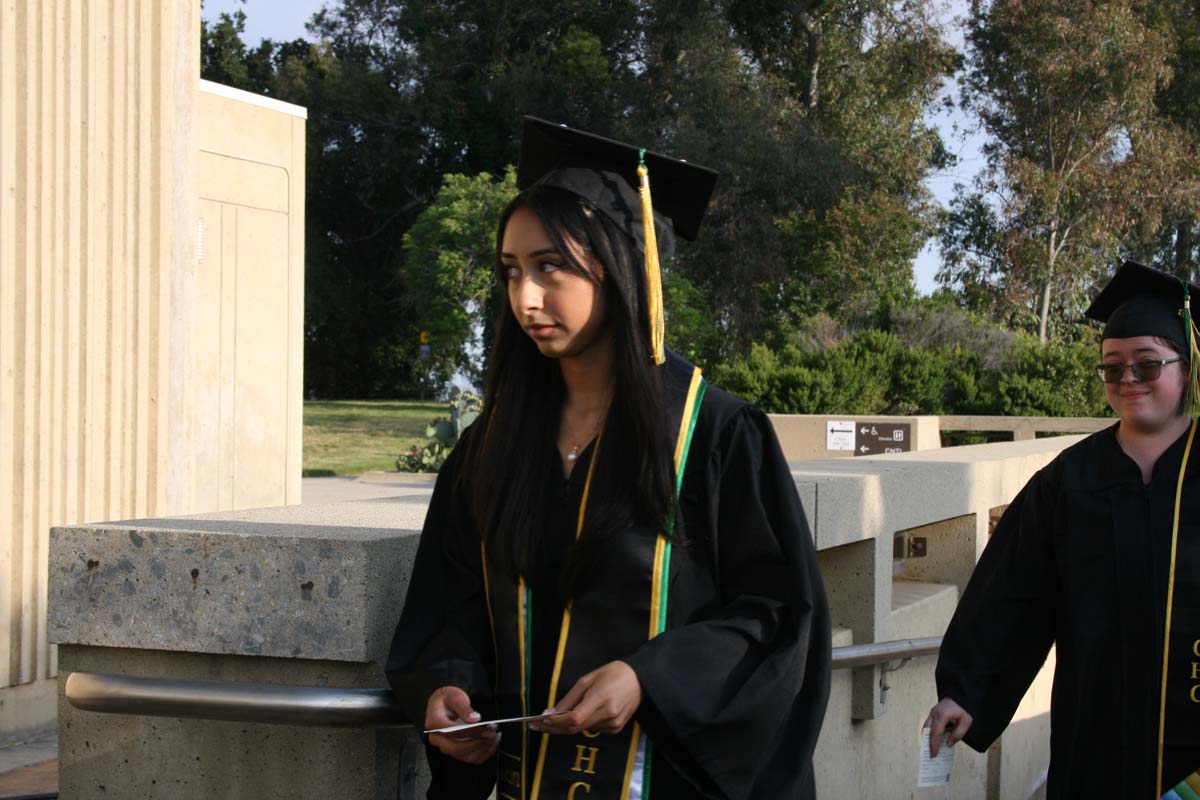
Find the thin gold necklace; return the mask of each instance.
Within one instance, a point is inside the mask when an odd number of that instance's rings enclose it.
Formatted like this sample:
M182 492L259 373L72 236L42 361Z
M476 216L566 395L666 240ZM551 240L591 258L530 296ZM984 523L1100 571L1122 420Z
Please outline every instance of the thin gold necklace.
M597 420L588 437L581 443L574 446L569 452L566 457L568 461L572 463L576 461L582 448L595 437L603 423L607 413L608 408L607 403L602 412L598 415Z

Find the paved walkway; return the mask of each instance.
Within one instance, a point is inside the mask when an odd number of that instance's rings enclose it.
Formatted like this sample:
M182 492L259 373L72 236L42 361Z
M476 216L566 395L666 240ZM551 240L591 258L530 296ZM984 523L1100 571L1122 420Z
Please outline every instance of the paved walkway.
M57 755L57 730L52 729L34 733L27 740L0 746L0 798L53 793L58 792Z
M308 478L302 478L302 504L306 505L410 495L430 495L437 475L429 473L368 472L358 476L347 476Z

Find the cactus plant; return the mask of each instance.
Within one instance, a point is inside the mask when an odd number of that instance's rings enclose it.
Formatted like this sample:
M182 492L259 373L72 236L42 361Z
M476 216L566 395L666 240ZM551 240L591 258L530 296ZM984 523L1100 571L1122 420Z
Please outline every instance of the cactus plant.
M395 460L397 471L418 472L435 472L439 470L464 430L479 416L482 408L482 400L477 394L455 390L449 401L449 419L439 418L433 420L426 428L426 434L432 441L423 446L415 446L407 453L402 454Z

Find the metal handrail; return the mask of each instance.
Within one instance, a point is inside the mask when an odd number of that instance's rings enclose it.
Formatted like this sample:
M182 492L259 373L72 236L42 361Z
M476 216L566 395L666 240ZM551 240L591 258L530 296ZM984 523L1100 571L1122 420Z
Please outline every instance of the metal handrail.
M907 639L870 643L833 648L832 665L834 669L855 668L893 661L938 654L942 641L942 636L911 639Z
M64 691L67 701L76 708L94 712L326 727L400 727L409 725L389 689L357 689L270 685L74 672L67 676ZM833 649L833 669L854 668L936 654L941 644L941 636L845 646Z
M76 708L96 712L328 727L404 726L408 723L389 689L357 689L270 685L73 672L67 677L64 690L67 700Z

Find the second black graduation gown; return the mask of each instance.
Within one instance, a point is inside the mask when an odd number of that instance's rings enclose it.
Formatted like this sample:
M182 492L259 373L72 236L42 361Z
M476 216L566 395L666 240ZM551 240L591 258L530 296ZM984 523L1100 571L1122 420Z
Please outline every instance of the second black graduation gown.
M1057 647L1053 688L1049 797L1155 797L1164 621L1176 483L1186 441L1186 433L1158 459L1150 485L1143 485L1139 467L1119 448L1115 425L1068 448L1029 481L1002 516L972 576L946 634L937 666L938 696L952 698L974 717L965 742L982 753L1002 733L1053 644ZM1184 484L1179 535L1181 543L1200 538L1200 459L1194 445ZM1200 752L1184 752L1168 759L1163 775L1163 791L1200 766ZM1194 722L1200 726L1200 704Z

